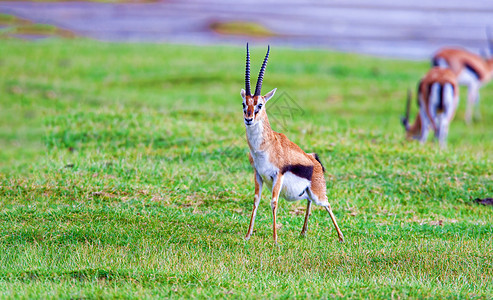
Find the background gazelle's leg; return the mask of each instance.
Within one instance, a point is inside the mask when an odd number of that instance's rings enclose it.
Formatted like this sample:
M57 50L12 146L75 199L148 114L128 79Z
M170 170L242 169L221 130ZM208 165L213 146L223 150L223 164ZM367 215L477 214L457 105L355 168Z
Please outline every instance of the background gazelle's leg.
M468 85L467 103L466 106L465 120L467 124L470 124L472 120L473 111L478 108L479 98L479 90L480 86L478 83L474 82L470 82Z

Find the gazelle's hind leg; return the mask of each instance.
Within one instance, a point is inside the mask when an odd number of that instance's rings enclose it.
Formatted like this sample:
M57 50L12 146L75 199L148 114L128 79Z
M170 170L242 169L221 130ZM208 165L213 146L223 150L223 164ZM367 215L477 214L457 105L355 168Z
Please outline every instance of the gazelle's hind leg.
M437 117L437 124L438 126L437 131L435 134L442 149L446 147L446 139L448 134L450 123L453 118L455 114L457 103L457 98L454 97L454 90L452 85L447 83L443 88L443 110Z
M338 225L334 215L333 214L331 208L329 203L328 206L323 207L327 210L335 227L338 234L339 240L340 242L344 242L344 237Z
M467 99L465 117L466 124L470 124L471 120L472 120L473 110L477 109L478 104L479 100L479 90L481 86L481 82L478 79L478 75L468 69L466 69L460 73L457 79L459 84L467 86Z
M337 232L339 239L340 243L344 241L344 237L338 225L334 215L332 212L331 207L327 199L325 188L325 184L324 182L324 187L322 190L319 186L318 190L315 185L307 189L308 196L310 200L314 201L317 205L321 205L322 206L326 209L329 214Z
M305 236L307 229L308 220L311 213L310 214L311 206L311 200L309 199L307 199L307 206L305 216L304 224L301 232L301 236Z
M438 125L438 129L435 135L438 141L440 146L442 149L446 148L446 140L448 133L449 124L445 114L443 113L439 115L437 125Z

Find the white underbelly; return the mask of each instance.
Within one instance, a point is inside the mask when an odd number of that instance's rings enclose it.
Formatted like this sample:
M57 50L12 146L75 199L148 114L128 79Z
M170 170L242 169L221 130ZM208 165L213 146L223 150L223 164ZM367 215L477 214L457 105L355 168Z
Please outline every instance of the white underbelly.
M282 197L289 201L295 201L303 199L307 199L306 188L310 186L310 181L304 178L296 176L290 172L286 172L284 176L283 186L281 192Z
M461 71L457 78L458 83L461 85L472 86L479 85L480 83L479 79L478 79L476 74L468 69L465 68L465 69Z
M307 198L306 188L310 186L310 181L304 178L299 177L295 175L290 172L286 172L284 175L283 184L281 189L280 196L281 197L288 201L295 201L304 199L308 199ZM263 182L268 189L272 192L273 181L271 177L267 177L262 176Z

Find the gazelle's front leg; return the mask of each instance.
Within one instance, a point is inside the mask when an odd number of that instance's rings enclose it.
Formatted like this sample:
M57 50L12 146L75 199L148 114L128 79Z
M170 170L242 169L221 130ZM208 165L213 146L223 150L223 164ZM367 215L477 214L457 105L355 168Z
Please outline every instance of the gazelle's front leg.
M271 206L273 214L273 238L276 244L277 244L277 230L276 217L278 201L279 195L282 188L283 181L284 177L284 175L279 172L275 178L272 190L272 195Z
M258 175L257 171L255 170L254 174L255 186L255 191L254 204L252 213L250 223L247 234L246 233L245 239L247 240L250 238L253 231L254 224L257 211L261 197L263 182L262 178Z

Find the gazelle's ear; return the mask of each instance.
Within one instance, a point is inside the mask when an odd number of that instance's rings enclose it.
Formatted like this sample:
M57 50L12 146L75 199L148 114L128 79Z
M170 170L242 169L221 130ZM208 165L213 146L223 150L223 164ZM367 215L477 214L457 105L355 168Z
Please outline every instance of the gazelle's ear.
M275 89L274 89L266 94L264 97L265 101L266 102L273 97L277 89L276 87Z
M246 101L246 91L243 89L241 89L241 95L244 101L245 99Z

